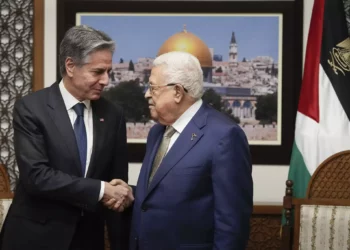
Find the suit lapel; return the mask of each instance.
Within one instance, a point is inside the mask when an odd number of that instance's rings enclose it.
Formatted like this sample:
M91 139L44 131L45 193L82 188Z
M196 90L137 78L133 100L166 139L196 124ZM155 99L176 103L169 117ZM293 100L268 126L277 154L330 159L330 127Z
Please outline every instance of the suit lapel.
M86 177L90 177L93 176L94 171L97 164L94 164L96 157L97 154L102 147L104 133L105 129L104 128L107 121L101 120L104 116L103 115L103 110L100 106L98 101L91 101L93 117L93 145L90 163L88 167L88 171Z
M81 167L78 149L74 132L73 128L71 123L61 94L59 88L59 84L55 83L55 84L51 86L50 92L47 104L48 106L48 112L61 136L68 149L69 152L71 152L74 159L77 172L80 175L82 175L81 171Z
M190 151L192 147L198 143L203 135L202 127L206 125L207 111L206 113L205 109L203 105L182 132L164 158L155 175L154 176L147 193L153 192L152 191L157 185L176 164ZM154 159L154 154L152 159Z

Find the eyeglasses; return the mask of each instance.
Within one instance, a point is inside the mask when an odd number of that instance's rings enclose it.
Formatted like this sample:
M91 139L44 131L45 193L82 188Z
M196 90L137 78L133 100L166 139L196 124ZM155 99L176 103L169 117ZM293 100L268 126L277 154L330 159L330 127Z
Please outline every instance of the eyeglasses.
M146 84L147 88L148 89L149 89L151 93L152 93L158 89L162 87L169 86L173 86L178 85L182 86L184 90L187 93L188 92L186 88L184 88L181 84L171 83L166 84L162 85L156 85L148 83Z

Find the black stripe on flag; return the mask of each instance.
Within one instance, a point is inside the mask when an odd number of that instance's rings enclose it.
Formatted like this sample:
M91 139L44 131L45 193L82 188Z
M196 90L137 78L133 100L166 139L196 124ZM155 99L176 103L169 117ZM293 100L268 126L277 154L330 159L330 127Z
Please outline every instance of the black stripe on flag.
M349 120L350 120L350 42L347 24L345 14L345 10L343 0L325 0L323 26L321 57L321 64L331 83ZM348 2L349 0L344 0L344 2Z

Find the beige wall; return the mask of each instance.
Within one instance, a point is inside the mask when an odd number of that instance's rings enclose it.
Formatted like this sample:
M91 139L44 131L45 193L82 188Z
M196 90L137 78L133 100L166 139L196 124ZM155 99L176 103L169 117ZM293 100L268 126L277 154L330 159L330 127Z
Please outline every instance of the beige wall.
M254 202L278 202L282 203L285 187L285 180L287 179L288 171L288 166L276 166L254 165L253 168L254 190ZM50 86L56 79L56 11L56 0L45 0L45 52L44 73L45 87ZM314 0L304 0L304 49L303 53L305 56L305 49L308 31L311 15ZM130 184L136 184L141 164L129 164L129 172Z

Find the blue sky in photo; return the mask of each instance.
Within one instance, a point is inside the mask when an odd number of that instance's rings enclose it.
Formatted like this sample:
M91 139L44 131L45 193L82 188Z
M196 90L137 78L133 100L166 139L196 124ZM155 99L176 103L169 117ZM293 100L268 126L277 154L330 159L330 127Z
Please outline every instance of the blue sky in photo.
M117 45L116 52L113 58L114 63L118 62L121 57L126 62L132 59L135 63L139 57L156 57L158 51L161 46L170 36L183 30L183 25L186 24L187 31L196 35L204 41L208 47L214 49L214 54L222 55L224 61L228 61L228 54L232 31L234 32L238 46L238 60L240 61L244 58L251 59L257 56L271 56L276 63L278 61L279 17L275 16L154 16L137 16L131 14L127 16L109 16L85 15L81 16L80 23L88 25L105 32L115 40Z

